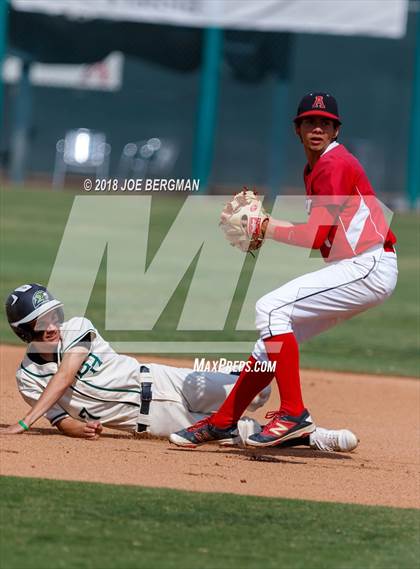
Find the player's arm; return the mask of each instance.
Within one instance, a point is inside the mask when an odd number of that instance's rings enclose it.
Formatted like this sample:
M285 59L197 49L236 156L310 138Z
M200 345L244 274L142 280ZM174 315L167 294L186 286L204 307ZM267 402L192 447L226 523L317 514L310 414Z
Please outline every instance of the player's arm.
M312 209L307 222L302 224L294 224L290 227L286 227L284 223L271 220L267 227L266 237L282 242L297 246L314 249L320 249L328 237L334 236L338 216L340 211L352 194L354 182L354 174L350 165L345 160L333 163L328 162L320 164L314 177L311 186L312 192L310 197L312 201Z
M99 438L103 428L99 421L89 421L85 423L69 417L65 417L59 421L55 425L62 434L70 437L83 438L93 440L95 440Z
M323 245L331 230L335 225L336 213L333 208L322 206L318 206L313 208L309 217L307 223L297 224L270 219L266 227L265 238L271 239L297 246L314 249L319 249Z
M57 372L50 381L40 397L26 416L19 422L6 428L0 430L0 434L20 434L26 430L22 423L28 428L47 412L63 395L68 387L72 384L78 371L85 360L89 352L87 348L81 345L78 345L65 353L63 359Z

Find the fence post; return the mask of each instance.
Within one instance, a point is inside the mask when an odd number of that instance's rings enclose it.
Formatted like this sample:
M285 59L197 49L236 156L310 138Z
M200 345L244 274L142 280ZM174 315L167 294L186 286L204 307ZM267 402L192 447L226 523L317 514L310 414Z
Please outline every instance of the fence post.
M219 28L206 28L204 32L202 53L201 74L197 117L193 161L193 178L200 179L200 190L204 192L207 190L208 182L210 176L213 154L216 125L219 79L219 71L222 52L223 40L223 30Z
M0 0L0 73L1 73L6 52L7 32L8 0ZM3 112L3 79L4 78L0 77L0 130L2 126Z
M420 9L418 8L415 16L416 20L414 66L412 89L412 108L410 126L410 134L408 152L407 183L407 195L410 208L414 209L418 203L420 196L420 97Z

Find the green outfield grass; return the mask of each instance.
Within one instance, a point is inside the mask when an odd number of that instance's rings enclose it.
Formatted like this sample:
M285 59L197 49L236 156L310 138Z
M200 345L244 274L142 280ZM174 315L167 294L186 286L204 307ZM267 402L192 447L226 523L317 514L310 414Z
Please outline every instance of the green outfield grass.
M419 372L418 360L419 340L419 216L414 214L395 214L393 228L397 233L400 275L396 292L386 303L355 318L310 341L302 347L302 366L329 369L417 376ZM0 292L3 297L18 284L35 281L47 284L73 200L73 195L67 192L15 189L0 191L1 207L1 273ZM223 332L176 332L176 326L193 273L193 263L152 332L108 332L104 330L105 279L106 262L102 263L91 298L87 314L110 341L135 340L237 340L256 340L256 332L235 332L235 326L255 262L250 256L246 261L240 282ZM148 254L150 260L171 224L182 202L170 196L154 198L152 210L152 224ZM17 339L9 330L3 317L0 324L1 341L16 343ZM214 282L221 286L215 274ZM235 353L234 359L241 357Z
M155 569L237 568L350 569L412 569L417 566L419 553L419 511L411 510L274 499L221 494L203 494L169 490L5 477L1 481L2 502L1 509L1 566L8 569L88 568Z

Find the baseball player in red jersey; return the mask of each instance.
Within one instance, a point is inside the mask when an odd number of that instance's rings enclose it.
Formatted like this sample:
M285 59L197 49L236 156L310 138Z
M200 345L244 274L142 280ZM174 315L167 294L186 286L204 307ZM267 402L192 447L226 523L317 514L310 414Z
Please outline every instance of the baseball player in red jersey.
M258 372L254 362L268 360L276 363L275 377L280 393L281 407L267 415L270 420L260 432L249 436L245 442L252 446L275 446L290 440L306 436L315 430L315 424L303 402L300 385L298 344L386 300L392 293L396 285L398 270L394 246L396 238L389 228L373 189L360 163L343 145L337 142L341 123L335 99L329 93L309 93L301 100L294 122L296 134L301 140L307 159L304 176L307 198L308 222L297 224L271 219L263 227L264 237L297 246L320 250L327 265L321 269L301 276L283 285L261 298L256 304L256 326L260 335L247 366L240 375L232 391L218 411L209 418L171 435L170 441L180 446L191 447L210 441L223 440L236 424L247 405L272 379L271 373Z

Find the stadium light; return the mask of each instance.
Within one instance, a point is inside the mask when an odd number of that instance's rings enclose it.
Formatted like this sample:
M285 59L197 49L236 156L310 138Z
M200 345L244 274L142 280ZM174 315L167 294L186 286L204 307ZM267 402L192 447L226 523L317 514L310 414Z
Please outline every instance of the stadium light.
M80 164L84 163L88 160L89 156L90 138L91 138L88 132L78 132L75 139L74 148L74 160Z

